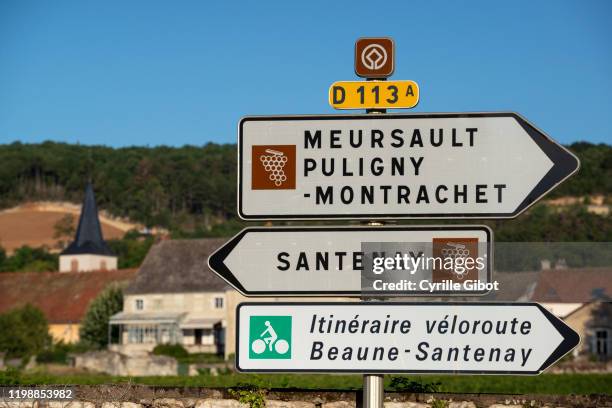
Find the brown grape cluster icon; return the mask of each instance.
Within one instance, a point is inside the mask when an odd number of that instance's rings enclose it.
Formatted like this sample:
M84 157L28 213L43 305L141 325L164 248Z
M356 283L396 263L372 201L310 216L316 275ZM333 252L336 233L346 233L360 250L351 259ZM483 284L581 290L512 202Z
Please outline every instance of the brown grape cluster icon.
M469 254L469 250L464 246L466 245L460 244L448 243L447 245L452 248L450 249L444 248L441 250L442 254L445 257L458 258L467 257Z
M453 261L459 258L467 258L469 254L469 251L464 244L452 243L450 242L446 245L451 248L442 248L441 252L444 258L449 258L453 259ZM454 270L453 271L459 278L463 278L464 273L468 271L464 268L462 271Z
M266 154L261 155L260 158L266 172L269 173L269 178L278 188L288 179L284 172L284 168L288 160L288 159L283 152L278 151L270 149L266 149L265 152Z

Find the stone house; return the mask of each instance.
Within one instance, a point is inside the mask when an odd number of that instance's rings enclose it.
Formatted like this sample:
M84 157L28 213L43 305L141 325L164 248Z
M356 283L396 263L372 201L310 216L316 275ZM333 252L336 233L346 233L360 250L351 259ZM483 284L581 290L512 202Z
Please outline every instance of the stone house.
M563 318L565 322L580 334L582 340L580 345L574 350L573 355L599 361L608 361L612 360L612 302L592 301L583 304L578 308Z
M558 317L562 319L580 335L581 343L573 352L573 356L602 361L612 361L612 269L608 267L597 268L551 269L541 271L534 290L529 300L540 303Z
M554 266L549 262L543 262L544 269L538 271L518 272L495 272L494 277L500 284L500 292L491 292L481 300L512 302L538 302L556 316L564 321L580 335L582 343L571 353L580 359L603 361L612 361L612 267L573 268Z
M169 240L160 242L152 247L143 262L136 277L129 285L124 293L124 307L122 312L112 316L109 329L110 349L125 354L142 351L151 351L157 344L181 344L190 352L212 353L223 354L226 358L235 352L235 315L238 304L247 301L275 301L280 299L271 297L246 298L215 274L208 266L208 257L225 243L226 239L197 239L195 240ZM283 298L283 300L318 301L322 299L308 298ZM326 298L326 300L344 300L340 298L333 299Z
M203 239L199 240L173 240L163 241L152 247L140 268L138 274L125 291L123 311L111 317L109 333L112 349L126 353L134 351L150 351L158 344L181 344L190 352L216 353L221 354L225 353L226 330L228 322L228 292L230 287L207 268L207 257L225 240L215 239Z

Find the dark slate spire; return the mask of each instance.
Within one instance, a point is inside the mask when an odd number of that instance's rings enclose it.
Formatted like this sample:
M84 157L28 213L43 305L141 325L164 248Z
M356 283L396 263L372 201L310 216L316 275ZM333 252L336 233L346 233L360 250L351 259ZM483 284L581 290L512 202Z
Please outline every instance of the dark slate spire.
M63 255L86 254L104 255L113 256L114 255L104 240L102 235L94 193L91 183L87 183L85 191L85 195L80 216L79 223L74 241L62 252Z

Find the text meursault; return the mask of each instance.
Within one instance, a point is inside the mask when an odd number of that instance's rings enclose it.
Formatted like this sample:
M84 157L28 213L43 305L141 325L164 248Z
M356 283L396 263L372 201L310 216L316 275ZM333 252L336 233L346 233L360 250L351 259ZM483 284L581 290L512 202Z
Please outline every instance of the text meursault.
M419 181L427 176L424 171L425 157L422 152L422 148L457 149L473 149L478 141L479 129L474 127L467 128L433 129L395 129L388 131L377 129L330 130L325 132L318 130L304 130L304 147L303 167L303 178L315 177L319 180L331 179L329 183L320 182L313 186L313 191L305 193L304 196L313 200L315 205L384 204L412 205L443 204L474 204L503 203L505 192L508 186L504 183L427 183ZM332 177L340 177L344 180L385 177L385 184L355 183L340 184ZM357 152L349 157L343 156L338 152L347 148ZM394 151L393 155L376 155L375 151L384 149ZM439 162L439 166L452 166L452 163ZM328 156L320 153L324 151L329 151Z

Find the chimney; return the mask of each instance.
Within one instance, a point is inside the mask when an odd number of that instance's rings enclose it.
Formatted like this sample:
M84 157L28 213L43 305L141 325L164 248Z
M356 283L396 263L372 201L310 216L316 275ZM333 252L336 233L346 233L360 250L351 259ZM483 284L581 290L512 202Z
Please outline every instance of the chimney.
M551 269L551 261L547 259L542 259L541 262L541 270L547 270Z

